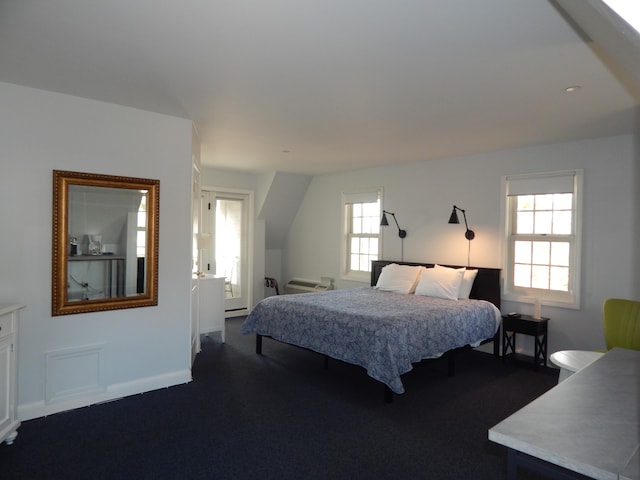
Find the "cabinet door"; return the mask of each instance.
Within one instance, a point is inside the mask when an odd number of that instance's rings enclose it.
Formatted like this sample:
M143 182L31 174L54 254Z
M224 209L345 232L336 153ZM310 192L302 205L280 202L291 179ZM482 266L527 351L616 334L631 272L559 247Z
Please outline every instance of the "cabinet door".
M0 339L0 438L2 438L2 433L13 421L12 416L13 388L11 383L12 353L12 345L13 335Z
M223 343L225 340L224 297L224 278L214 277L207 277L200 279L200 333L204 333L221 332Z
M196 355L200 352L201 348L199 334L200 327L199 318L200 314L199 301L199 283L197 279L192 279L191 292L191 361L192 365L195 360Z

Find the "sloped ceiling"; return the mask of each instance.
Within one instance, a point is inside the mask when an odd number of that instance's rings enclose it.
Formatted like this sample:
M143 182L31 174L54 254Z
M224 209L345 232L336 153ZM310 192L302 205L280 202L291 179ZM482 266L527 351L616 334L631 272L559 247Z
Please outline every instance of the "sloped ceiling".
M266 191L266 195L260 206L258 217L266 221L265 244L266 249L278 249L283 248L286 236L302 202L312 178L311 176L279 172L275 172L272 176L271 181Z
M159 3L153 0L85 2L76 0L5 0L0 3L0 81L94 99L193 119L201 136L203 165L260 173L273 171L314 174L472 154L530 145L637 131L637 111L640 98L640 83L572 25L557 4L543 0L401 0L187 0ZM579 84L582 88L569 95L564 88Z

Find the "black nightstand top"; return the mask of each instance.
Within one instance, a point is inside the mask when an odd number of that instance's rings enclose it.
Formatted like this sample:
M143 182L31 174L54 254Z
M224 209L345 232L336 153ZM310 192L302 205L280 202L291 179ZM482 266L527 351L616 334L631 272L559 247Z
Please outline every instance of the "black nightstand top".
M538 334L546 331L549 318L545 317L539 318L537 319L530 315L521 314L523 315L516 317L507 315L503 315L503 330L510 331L532 335Z
M536 322L545 322L549 320L549 318L547 317L535 318L534 317L530 315L522 314L518 317L512 316L506 315L508 314L503 314L502 317L504 319L516 320L520 320Z

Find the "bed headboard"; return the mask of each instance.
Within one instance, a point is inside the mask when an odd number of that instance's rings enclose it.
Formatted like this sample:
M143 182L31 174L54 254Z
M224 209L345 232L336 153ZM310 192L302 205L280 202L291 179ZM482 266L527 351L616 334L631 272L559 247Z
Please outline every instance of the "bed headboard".
M500 310L501 304L501 296L500 279L501 269L476 267L466 267L466 268L479 270L475 280L469 298L486 300L492 303ZM434 263L401 262L403 261L376 260L372 261L371 278L371 286L375 286L379 276L383 267L389 264L394 263L402 265L433 267ZM454 268L462 268L462 266L446 265L442 265Z

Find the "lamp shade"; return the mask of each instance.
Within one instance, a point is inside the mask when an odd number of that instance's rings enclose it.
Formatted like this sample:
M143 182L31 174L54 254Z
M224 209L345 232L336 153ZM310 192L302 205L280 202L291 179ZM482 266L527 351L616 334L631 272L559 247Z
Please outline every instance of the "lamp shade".
M448 222L450 224L458 224L460 223L459 220L456 210L456 208L454 207Z
M389 225L388 222L386 215L386 213L383 213L380 223L381 226L387 226Z

